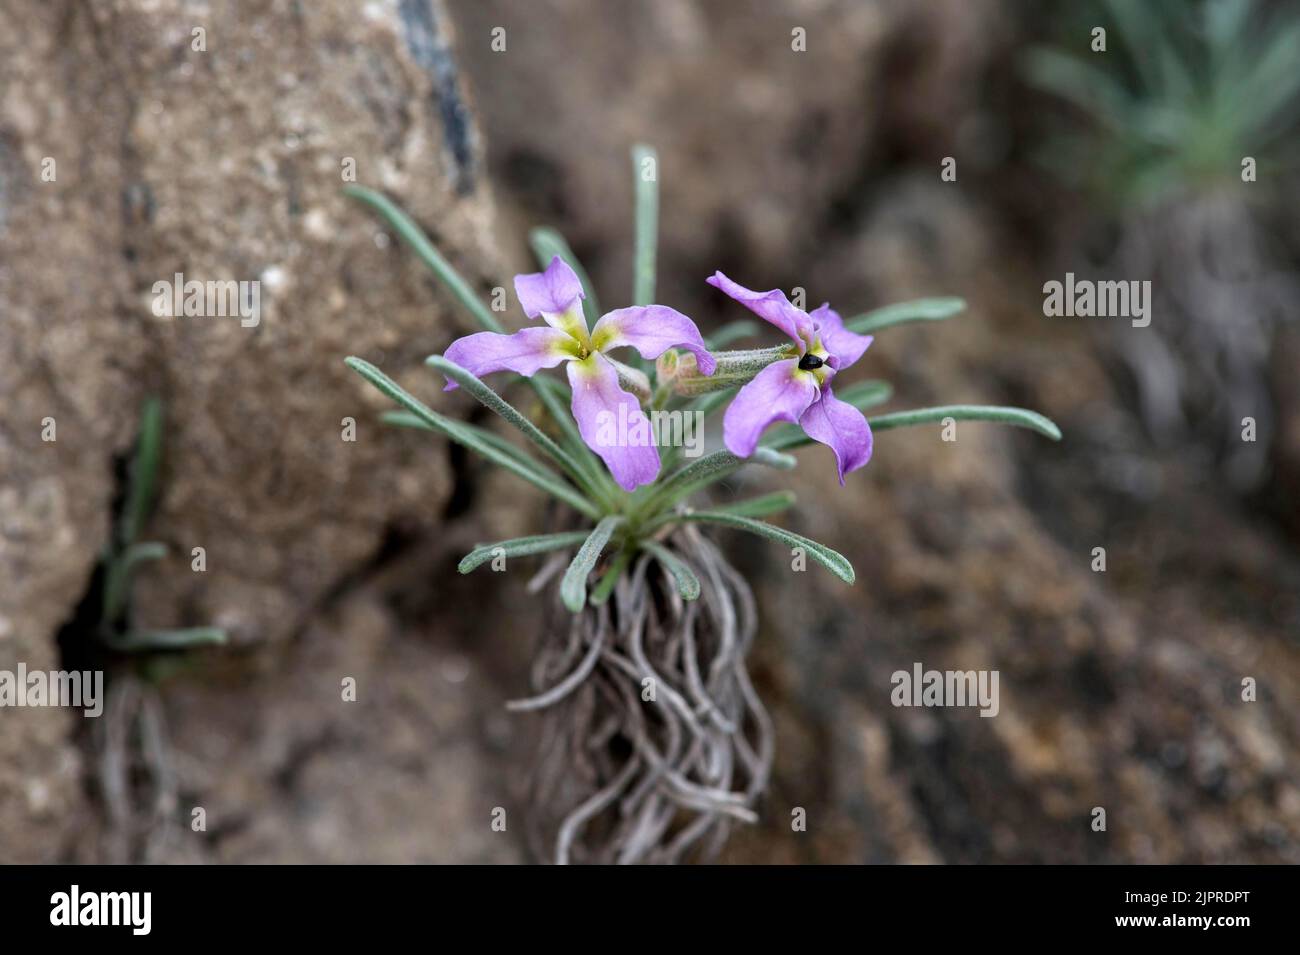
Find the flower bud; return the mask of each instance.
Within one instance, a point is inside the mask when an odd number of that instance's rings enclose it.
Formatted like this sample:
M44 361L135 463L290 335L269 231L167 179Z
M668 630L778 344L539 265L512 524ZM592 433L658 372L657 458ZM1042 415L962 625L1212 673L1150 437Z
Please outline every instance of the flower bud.
M712 352L718 366L712 376L700 374L695 356L689 352L667 351L658 359L656 369L660 383L668 383L677 395L694 396L740 386L751 380L764 368L776 361L795 357L797 350L792 344L763 349Z

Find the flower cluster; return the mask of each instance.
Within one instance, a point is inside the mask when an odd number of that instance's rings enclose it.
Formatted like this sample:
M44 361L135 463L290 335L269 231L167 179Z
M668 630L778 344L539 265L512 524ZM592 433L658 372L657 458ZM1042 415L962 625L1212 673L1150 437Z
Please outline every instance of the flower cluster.
M657 187L653 177L637 175L633 306L601 313L593 289L563 238L547 228L534 231L530 239L544 271L514 277L516 296L531 325L510 334L413 221L383 195L358 186L347 191L376 211L410 245L481 328L426 361L446 378L445 390L461 388L517 431L530 444L526 449L479 425L431 409L372 363L353 355L345 363L402 408L385 415L391 423L437 432L537 488L570 509L560 530L481 545L465 556L458 569L467 574L490 559L575 551L560 581L559 596L573 613L601 605L652 562L672 578L682 601L699 600L704 584L691 563L689 525L709 525L743 531L800 550L847 584L855 581L853 566L844 554L763 519L792 507L795 495L784 490L708 506L691 499L750 465L789 470L798 463L788 452L816 441L832 449L840 481L872 459L873 432L975 419L1014 424L1059 440L1059 429L1045 417L1021 408L957 405L909 409L866 418L863 411L888 400L892 390L885 381L869 380L843 386L838 376L864 356L875 332L902 324L947 319L964 309L960 298L932 298L900 303L844 319L826 304L808 313L777 290L756 293L717 271L707 282L783 333L783 343L740 351L723 345L753 336L761 326L747 320L731 322L707 341L691 318L668 306L653 304ZM709 415L723 410L723 449L692 456L686 440L659 443L663 420L691 416L695 435ZM523 413L481 378L510 371L526 379L537 399L536 416ZM538 373L564 364L568 383ZM622 348L640 354L626 363L612 354ZM654 155L642 146L634 157ZM640 363L652 362L653 378Z
M659 304L611 310L589 329L580 303L586 297L577 273L557 254L543 272L514 276L515 291L528 319L543 319L547 327L530 326L514 333L480 332L455 340L443 357L476 376L507 370L527 377L565 362L572 394L571 411L585 443L600 456L619 485L627 491L654 482L662 465L657 449L647 441L610 441L601 423L614 419L629 422L644 434L650 430L638 397L622 385L639 373L609 356L613 349L632 346L644 359L656 359L672 348L692 353L698 373L710 377L718 365L695 323L683 313ZM794 306L780 289L758 294L717 273L707 281L785 333L792 341L792 356L769 364L740 389L724 418L724 441L731 452L744 459L752 456L765 429L779 421L797 422L808 436L834 450L842 485L845 474L865 465L871 456L872 434L863 412L835 397L830 385L837 372L857 362L873 339L845 330L841 317L826 304L810 314ZM457 388L456 381L448 381L446 390Z
M514 277L517 300L533 324L510 334L418 227L383 195L357 186L348 192L377 211L419 255L482 328L425 360L446 379L445 390L461 388L527 440L527 448L487 428L434 411L369 361L353 355L345 363L402 408L385 414L390 423L437 432L537 488L565 507L552 531L477 545L457 565L461 574L509 559L551 554L553 563L534 579L550 580L561 565L557 598L575 617L568 639L541 651L535 673L570 672L513 708L542 710L586 689L571 739L607 769L589 782L588 795L560 822L555 861L569 862L584 826L611 805L618 815L585 833L584 857L620 861L672 861L692 846L722 838L731 819L755 820L752 805L771 769L771 728L743 665L755 628L752 591L699 526L746 532L805 556L848 585L857 580L851 560L825 545L763 519L793 507L795 495L783 490L709 505L693 498L750 465L789 470L798 462L787 452L816 441L834 453L840 480L871 460L874 431L963 420L989 420L1017 424L1059 439L1052 422L1024 409L963 405L913 409L867 418L862 411L890 399L890 385L866 380L834 390L839 374L861 359L877 330L909 322L942 320L962 310L959 298L922 299L843 319L827 305L805 313L778 290L753 292L718 272L706 281L785 334L780 345L727 351L723 344L753 336L761 326L749 320L731 322L706 340L690 317L654 301L657 184L644 170L654 151L638 146L633 156L637 173L632 306L601 314L594 291L562 236L542 228L529 237L543 271ZM709 453L684 437L659 444L657 425L677 415L700 435L703 421L725 407L722 448ZM525 414L481 378L514 371L535 394L534 414ZM675 702L649 727L637 696L646 674ZM612 354L621 348L640 353L626 365ZM568 387L556 376L537 373L565 365ZM678 811L694 814L694 822L672 822ZM653 381L640 361L653 361Z

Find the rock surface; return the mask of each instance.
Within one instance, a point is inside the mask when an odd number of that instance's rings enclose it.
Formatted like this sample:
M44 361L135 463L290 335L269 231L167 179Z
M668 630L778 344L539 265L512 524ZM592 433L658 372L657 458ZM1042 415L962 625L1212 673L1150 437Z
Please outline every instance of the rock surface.
M398 196L474 282L494 267L493 204L480 173L476 140L449 52L449 23L439 2L209 5L131 0L86 4L24 0L0 10L0 405L0 508L4 523L0 555L0 667L57 667L55 636L86 592L113 518L117 462L133 446L143 397L161 395L168 410L161 498L147 535L170 544L173 556L140 575L137 620L151 626L221 625L240 648L281 645L304 631L327 596L378 552L394 526L412 534L438 527L454 483L443 443L413 441L376 421L387 403L341 364L349 352L366 356L436 401L438 388L418 364L465 327L419 265L362 209L341 194L347 176ZM0 848L5 861L51 860L66 855L87 814L66 711L5 709L0 715ZM192 281L260 281L260 317L157 317L154 284L179 274ZM207 572L191 572L189 554L205 548ZM41 441L45 417L56 420L56 442ZM343 441L344 417L356 419L357 441ZM298 676L285 670L272 683L294 686ZM183 718L171 731L182 740L192 728ZM276 690L270 707L294 705ZM239 679L226 686L238 701Z

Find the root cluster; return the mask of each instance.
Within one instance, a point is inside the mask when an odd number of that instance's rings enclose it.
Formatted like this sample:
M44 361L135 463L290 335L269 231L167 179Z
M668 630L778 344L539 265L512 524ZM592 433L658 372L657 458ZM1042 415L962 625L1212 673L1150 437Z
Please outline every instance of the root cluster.
M773 729L746 672L745 659L756 630L755 602L750 588L711 542L692 527L680 529L668 543L702 582L699 600L683 602L663 566L644 557L632 565L607 604L571 616L558 605L535 658L532 680L538 695L508 704L511 709L541 711L541 741L530 787L529 839L537 856L559 863L672 863L713 858L722 847L734 821L754 822L754 806L767 784L773 756ZM563 564L544 567L532 586L544 586Z

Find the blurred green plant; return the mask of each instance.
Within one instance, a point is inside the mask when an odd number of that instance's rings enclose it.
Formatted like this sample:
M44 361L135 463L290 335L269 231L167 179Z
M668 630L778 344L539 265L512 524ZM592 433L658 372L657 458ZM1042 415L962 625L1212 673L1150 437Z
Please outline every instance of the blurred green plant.
M155 396L144 402L136 451L129 470L127 492L116 526L103 556L103 584L101 610L96 636L104 646L116 652L137 654L158 651L182 650L201 645L224 644L227 638L224 630L213 627L165 629L141 629L134 626L131 602L132 586L136 572L146 563L164 558L169 551L164 543L138 540L153 508L162 453L164 414L162 402Z
M1030 83L1077 106L1090 119L1086 128L1059 131L1046 148L1042 159L1056 174L1115 205L1148 208L1180 195L1202 193L1241 178L1243 160L1250 156L1259 165L1290 162L1286 141L1296 133L1300 110L1300 15L1295 6L1279 4L1271 11L1251 0L1103 0L1077 7L1074 51L1042 46L1028 52L1023 70ZM1092 52L1086 23L1107 28L1107 52Z

